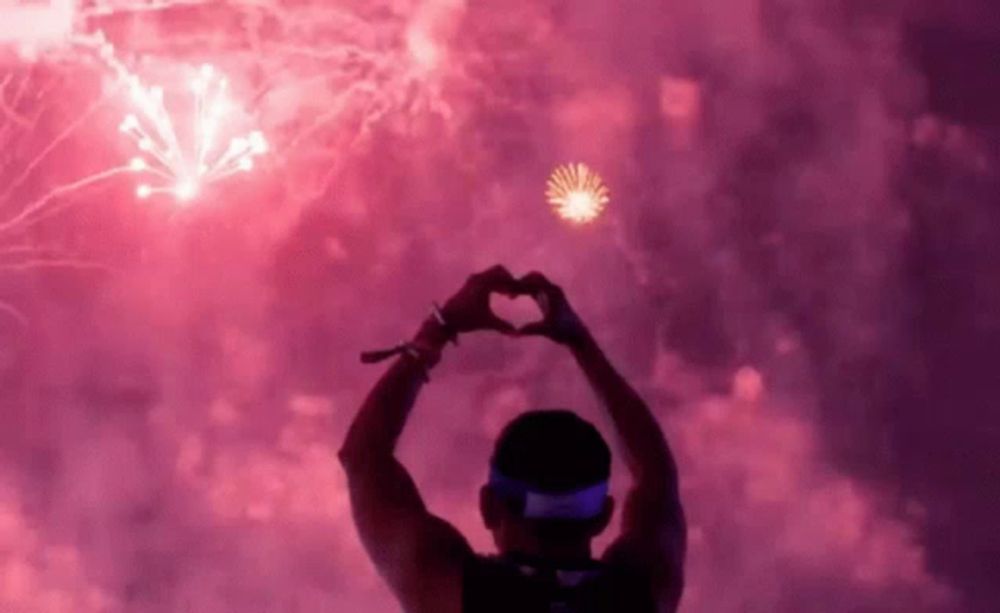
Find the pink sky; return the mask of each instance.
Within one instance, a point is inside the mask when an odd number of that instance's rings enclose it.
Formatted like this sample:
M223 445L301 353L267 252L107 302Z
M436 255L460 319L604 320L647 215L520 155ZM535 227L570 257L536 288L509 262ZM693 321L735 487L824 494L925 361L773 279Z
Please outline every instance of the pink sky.
M127 161L134 151L116 130L129 101L88 49L54 44L33 57L0 54L0 336L0 609L14 613L120 613L397 610L357 543L335 454L347 424L380 369L358 364L357 353L414 332L432 300L444 300L469 273L502 261L518 275L539 268L561 283L616 363L650 401L677 451L691 532L685 613L953 611L977 612L987 582L963 573L996 545L968 521L950 546L948 524L977 517L967 502L984 478L992 413L978 421L977 365L990 358L1000 297L985 280L993 269L950 258L990 250L988 200L999 173L991 133L931 107L930 84L906 40L909 13L807 2L736 0L625 3L429 0L376 3L347 1L245 6L185 2L150 10L115 0L75 27L104 31L136 74L165 79L181 64L217 64L273 148L255 171L211 186L187 207L167 197L136 200L134 178L121 175L45 204L51 215L26 227L2 225L57 186ZM493 438L518 411L541 406L573 406L613 436L569 356L543 343L484 335L448 352L415 412L400 449L432 508L489 549L474 505ZM588 227L557 220L544 202L545 179L553 166L581 160L602 173L612 192L606 215ZM968 376L958 403L942 377L953 369ZM532 316L524 304L497 306L514 319ZM617 465L613 489L620 496L626 477ZM955 445L936 446L944 429ZM935 330L956 331L940 343Z

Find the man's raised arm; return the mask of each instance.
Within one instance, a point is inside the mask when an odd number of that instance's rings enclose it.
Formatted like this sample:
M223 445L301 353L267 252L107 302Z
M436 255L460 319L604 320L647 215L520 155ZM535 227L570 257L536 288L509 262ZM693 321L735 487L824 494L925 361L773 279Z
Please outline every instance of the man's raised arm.
M446 611L440 603L461 603L461 567L471 550L462 535L449 524L428 511L412 478L395 456L396 445L430 368L439 360L441 350L451 337L460 332L488 329L511 332L510 326L496 318L489 310L489 294L495 291L508 291L514 282L506 270L498 267L472 277L443 308L440 321L432 317L422 327L406 351L380 379L366 399L350 427L339 455L347 476L353 514L362 542L375 564L407 611Z

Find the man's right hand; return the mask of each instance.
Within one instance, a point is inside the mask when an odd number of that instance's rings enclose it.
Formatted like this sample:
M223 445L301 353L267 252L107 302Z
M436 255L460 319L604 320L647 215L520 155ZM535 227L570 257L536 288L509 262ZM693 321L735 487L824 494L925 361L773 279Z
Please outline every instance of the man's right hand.
M490 308L490 297L494 292L514 297L518 292L518 283L506 268L498 265L483 272L470 276L461 289L445 303L441 310L446 324L456 333L462 333L483 330L493 330L512 335L517 331L512 325L495 315Z
M522 326L518 331L521 336L543 336L567 346L573 347L584 341L589 335L587 328L570 305L563 290L539 272L532 272L518 280L520 293L532 295L539 307L543 316L542 320Z

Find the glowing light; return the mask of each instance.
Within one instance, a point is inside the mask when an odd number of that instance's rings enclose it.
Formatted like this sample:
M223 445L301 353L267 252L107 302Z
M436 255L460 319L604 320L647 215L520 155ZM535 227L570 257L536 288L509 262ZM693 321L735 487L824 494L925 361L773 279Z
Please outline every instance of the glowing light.
M610 199L610 192L599 175L583 163L563 165L555 169L547 183L546 197L558 215L570 222L581 224L592 222L600 216Z
M260 131L255 131L248 136L251 150L258 155L262 155L268 151L268 145L263 135Z
M198 183L194 180L184 180L177 184L174 190L176 197L180 200L185 201L193 199L198 194Z
M29 57L41 50L66 44L71 35L76 11L75 3L71 0L36 0L32 2L0 2L0 43L13 43L19 46L22 53Z
M135 115L129 114L124 119L120 125L119 129L123 132L127 132L138 128L139 124L138 120Z
M226 136L232 134L231 121L240 109L228 96L228 82L212 65L202 65L188 84L193 97L193 125L190 134L177 128L180 121L169 112L165 103L165 90L159 86L146 86L134 75L123 70L122 77L127 83L134 111L126 115L118 129L134 142L139 151L146 155L134 158L129 165L130 171L154 175L163 182L158 185L141 184L136 192L138 197L147 198L156 193L171 193L178 201L187 201L196 197L205 186L240 172L246 172L255 168L255 159L268 151L267 141L260 131L230 137L227 145L223 144Z

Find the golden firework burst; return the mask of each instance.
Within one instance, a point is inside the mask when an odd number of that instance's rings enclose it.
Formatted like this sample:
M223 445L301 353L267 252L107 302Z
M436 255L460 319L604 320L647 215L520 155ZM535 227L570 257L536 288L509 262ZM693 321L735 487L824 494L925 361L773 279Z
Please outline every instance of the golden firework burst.
M559 216L573 223L582 224L594 221L603 211L610 198L610 192L600 176L586 165L581 163L558 166L547 181L546 198Z

